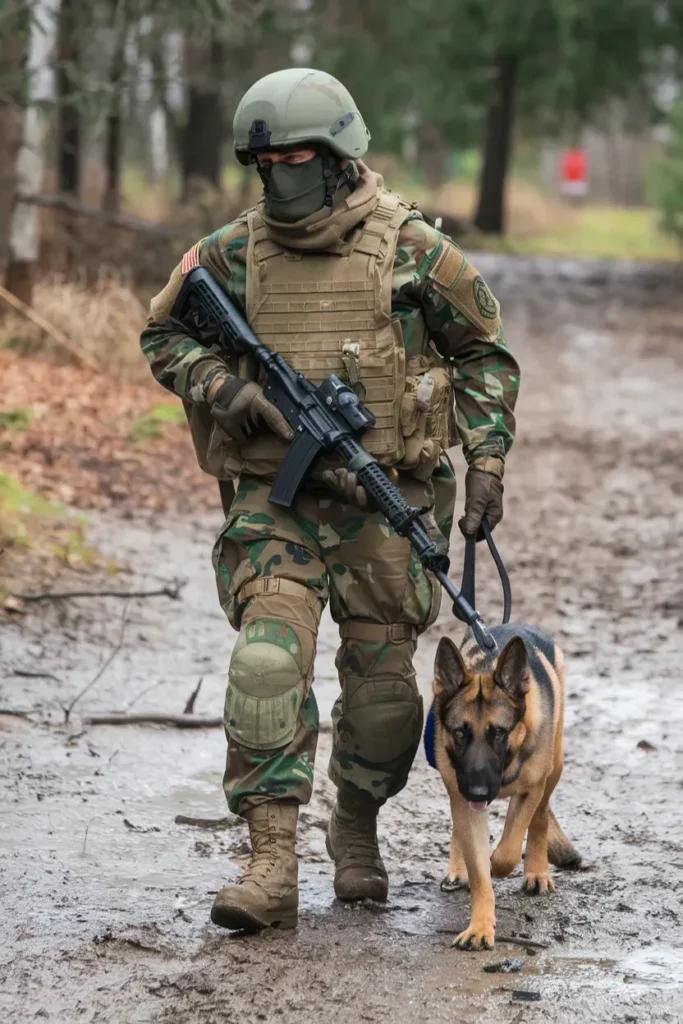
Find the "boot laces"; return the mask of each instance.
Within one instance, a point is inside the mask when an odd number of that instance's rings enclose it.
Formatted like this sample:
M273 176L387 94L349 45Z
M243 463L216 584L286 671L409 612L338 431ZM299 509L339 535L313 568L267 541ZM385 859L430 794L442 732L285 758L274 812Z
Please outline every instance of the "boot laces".
M271 874L277 863L277 840L275 830L268 827L266 836L254 834L252 838L253 844L253 853L243 876L244 879L251 878L266 877ZM263 841L265 837L267 847Z

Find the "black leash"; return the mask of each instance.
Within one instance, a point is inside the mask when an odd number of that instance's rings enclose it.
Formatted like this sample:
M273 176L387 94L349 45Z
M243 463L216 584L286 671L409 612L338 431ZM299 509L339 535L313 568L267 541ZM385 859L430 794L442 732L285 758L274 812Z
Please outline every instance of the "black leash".
M490 552L499 574L503 591L504 609L502 623L505 624L509 622L511 614L511 588L508 574L492 536L492 532L486 517L484 516L481 527ZM467 535L465 539L465 551L462 580L460 591L472 607L476 607L475 600L476 535Z

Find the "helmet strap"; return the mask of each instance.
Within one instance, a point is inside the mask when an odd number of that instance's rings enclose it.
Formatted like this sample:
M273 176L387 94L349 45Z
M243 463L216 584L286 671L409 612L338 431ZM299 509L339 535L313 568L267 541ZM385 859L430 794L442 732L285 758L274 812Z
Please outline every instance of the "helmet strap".
M355 165L352 160L344 169L341 169L341 162L339 157L326 146L321 146L320 151L323 162L323 176L326 182L326 190L325 207L332 207L335 197L339 190L346 185L352 192L355 188L357 177L357 173Z

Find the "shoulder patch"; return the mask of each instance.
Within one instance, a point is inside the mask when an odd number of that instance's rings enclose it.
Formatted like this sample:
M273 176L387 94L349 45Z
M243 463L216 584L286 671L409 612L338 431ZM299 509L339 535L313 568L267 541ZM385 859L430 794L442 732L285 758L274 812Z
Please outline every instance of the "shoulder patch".
M444 240L441 251L427 275L436 290L463 314L470 322L487 336L497 334L500 325L499 316L499 305L481 276L469 262L460 248L448 240Z
M481 276L477 276L473 281L472 288L475 301L481 315L487 319L492 319L494 320L498 318L498 310L496 301Z
M189 251L184 254L181 263L181 273L184 277L191 270L199 266L199 253L201 242L196 242Z

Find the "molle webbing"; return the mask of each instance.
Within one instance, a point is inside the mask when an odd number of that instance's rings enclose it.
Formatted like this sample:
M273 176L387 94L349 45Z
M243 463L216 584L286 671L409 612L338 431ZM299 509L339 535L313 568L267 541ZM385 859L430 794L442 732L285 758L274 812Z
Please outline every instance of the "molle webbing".
M405 386L405 359L400 325L391 321L391 295L393 264L399 230L412 208L390 192L380 192L377 205L366 221L338 249L321 252L288 250L269 238L268 229L256 209L248 213L249 245L247 260L247 318L255 332L267 346L280 352L296 370L318 384L332 372L348 380L349 350L358 362L358 376L363 388L363 400L377 416L377 425L364 436L363 445L384 464L392 464L402 459L404 447L399 425L401 401Z

